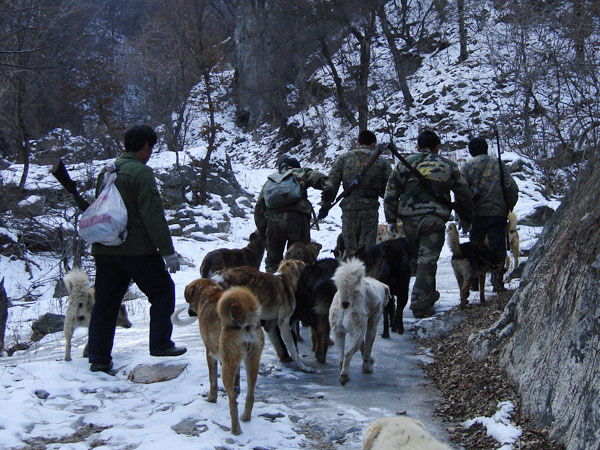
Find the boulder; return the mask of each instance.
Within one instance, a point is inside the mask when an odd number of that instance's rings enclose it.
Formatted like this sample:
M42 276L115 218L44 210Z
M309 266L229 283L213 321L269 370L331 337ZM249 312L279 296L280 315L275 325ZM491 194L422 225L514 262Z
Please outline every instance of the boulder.
M151 365L143 364L137 365L130 373L127 380L137 383L148 384L167 381L177 378L187 367L187 363L177 364L173 364L160 363Z
M597 200L597 181L600 177L600 167L596 155L556 212L548 220L540 237L532 249L521 278L521 284L511 299L499 321L490 328L470 337L468 345L474 357L482 357L495 347L499 349L500 363L521 397L521 412L542 428L548 429L551 438L563 443L568 450L600 448L600 372L596 355L600 346L600 303L598 299L600 291L600 265L600 204Z
M38 319L32 323L32 330L37 334L43 336L47 334L63 331L64 327L65 316L61 314L46 313Z
M555 211L551 208L545 205L542 205L535 208L534 212L526 216L519 219L519 225L522 225L534 227L541 227L545 225Z

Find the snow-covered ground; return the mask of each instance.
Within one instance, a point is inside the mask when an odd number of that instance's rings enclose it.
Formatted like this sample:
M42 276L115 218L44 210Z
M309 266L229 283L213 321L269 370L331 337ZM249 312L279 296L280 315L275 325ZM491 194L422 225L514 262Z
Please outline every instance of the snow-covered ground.
M167 363L186 363L187 367L181 376L171 381L146 385L127 381L128 373L139 364L157 363L158 359L150 357L147 350L149 311L148 304L144 298L128 302L128 311L134 327L128 329L117 328L113 354L117 375L90 372L87 360L81 357L87 330L77 328L73 342L73 361L63 361L65 341L63 332L48 335L28 349L0 359L0 448L26 447L26 441L35 438L69 436L81 425L90 424L108 428L81 442L48 445L54 449L83 449L103 443L105 448L194 448L287 449L310 448L310 444L298 429L295 405L281 401L276 393L261 390L261 378L269 376L263 369L257 384L257 397L251 423L242 423L243 434L234 438L223 428L229 426L229 413L224 391L216 404L206 403L202 398L208 391L208 376L203 345L196 326L175 327L173 339L177 344L187 346L188 352L181 357L169 359ZM36 302L16 301L10 309L6 337L8 346L27 339L31 331L31 322L46 312L64 313L66 298L53 299L54 284L46 282L58 273L59 262L52 255L36 255L32 278L26 273L23 261L0 255L0 269L9 299L23 298L34 282L42 282L31 294L38 298ZM231 218L232 225L229 234L205 243L183 237L174 237L175 249L196 267L185 266L173 276L176 287L177 305L185 304L183 288L199 276L198 268L206 252L221 247L242 248L254 227L251 210L246 208L247 218ZM435 308L438 313L456 307L459 302L458 288L450 264L450 250L445 246L440 259L437 280L441 297ZM312 239L324 245L320 256L331 256L341 224L341 210L335 207L318 231L312 230ZM507 425L510 406L499 404L500 412L493 418L473 418L498 433L499 429L504 430L498 446L508 450L519 432ZM523 216L541 203L556 209L558 202L545 201L534 184L517 180L523 193L516 208L517 215ZM237 163L234 168L242 187L257 195L270 169L252 169ZM263 368L277 366L280 383L306 376L278 362L270 344L266 344L261 364ZM48 167L31 166L30 183L36 186L57 184L48 173ZM171 428L185 419L192 419L203 432L198 436L179 435ZM521 249L531 248L540 232L541 228L519 227ZM162 152L153 156L149 164L156 170L167 170L173 163L173 153ZM347 442L344 448L360 448L360 437L367 425L364 417L355 419L359 430L353 442ZM11 173L18 173L18 167L13 166L0 174L6 183L11 181ZM310 198L314 206L318 204L321 192L310 190ZM408 307L405 312L405 326L415 321ZM327 365L337 365L337 355L331 350ZM305 361L317 366L307 349ZM242 371L242 403L245 393L245 377ZM509 161L519 156L507 153L504 158ZM355 358L354 371L359 362Z

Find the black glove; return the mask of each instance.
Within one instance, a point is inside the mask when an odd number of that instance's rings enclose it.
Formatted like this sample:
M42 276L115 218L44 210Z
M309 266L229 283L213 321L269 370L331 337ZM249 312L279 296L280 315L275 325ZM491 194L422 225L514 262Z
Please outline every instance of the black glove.
M331 207L331 203L327 203L322 205L318 213L317 218L318 221L322 220L327 216L329 211Z
M323 204L328 203L332 203L335 199L335 194L331 185L327 185L322 191L321 195L321 199Z

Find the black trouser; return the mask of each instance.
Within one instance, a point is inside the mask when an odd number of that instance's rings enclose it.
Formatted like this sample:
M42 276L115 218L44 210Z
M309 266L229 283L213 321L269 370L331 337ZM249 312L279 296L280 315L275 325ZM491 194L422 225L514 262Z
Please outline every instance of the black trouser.
M89 327L88 348L89 363L110 363L117 318L120 304L132 279L151 302L150 315L149 347L151 353L162 351L175 345L171 340L172 329L171 316L174 310L175 300L174 284L165 266L163 258L158 255L125 256L107 255L96 255L95 303L93 308Z
M275 272L284 255L284 251L287 243L288 249L294 242L310 243L310 215L297 211L288 211L278 215L277 219L270 219L267 221L266 240L266 247L267 255L265 259L265 268L266 272L271 273Z
M484 243L487 236L489 247L498 255L501 261L505 260L507 252L506 243L506 236L507 228L506 217L502 216L473 216L470 234L470 241ZM502 278L502 272L495 272L492 276L492 283L501 282Z

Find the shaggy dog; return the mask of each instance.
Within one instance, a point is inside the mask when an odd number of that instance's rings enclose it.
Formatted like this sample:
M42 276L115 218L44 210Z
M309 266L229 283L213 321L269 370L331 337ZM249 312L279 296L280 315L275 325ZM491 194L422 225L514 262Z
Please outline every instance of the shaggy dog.
M307 264L311 264L315 262L319 253L322 248L321 244L315 242L311 242L307 244L300 242L296 242L289 246L284 258L284 259L288 260L293 259L302 261Z
M250 420L254 402L254 394L260 362L260 358L264 344L264 336L260 322L260 304L254 295L246 288L236 287L225 290L212 280L198 279L187 285L184 294L189 309L197 313L200 333L206 349L207 364L209 369L210 390L206 402L217 402L218 382L218 362L221 361L223 384L228 395L231 421L231 433L236 435L241 433L236 399L240 386L240 365L243 360L246 369L248 390L246 396L245 407L240 419L245 422ZM183 308L179 308L173 315L173 322L179 324L178 315Z
M398 239L387 240L366 249L361 248L354 256L362 260L366 264L367 275L380 281L389 286L392 296L396 297L397 304L395 308L393 301L389 302L384 311L384 328L382 337L389 338L389 327L391 326L392 331L400 334L404 334L403 319L403 311L408 301L410 277L410 260L407 242L405 238L396 238Z
M379 225L377 231L376 244L380 243L384 241L398 238L404 236L403 225L401 221L397 221L398 232L393 234L389 232L386 225Z
M366 430L363 445L363 450L451 450L451 447L439 441L432 437L421 422L406 416L398 416L396 417L388 417L379 419L371 424Z
M292 324L302 321L303 324L310 326L312 346L311 350L315 352L316 360L323 365L326 361L326 355L330 339L329 311L334 296L337 290L332 278L340 262L333 258L325 258L307 266L303 269L296 293L296 307L291 319Z
M508 237L510 250L513 256L514 264L513 270L517 268L519 264L519 260L520 244L519 235L517 229L517 215L513 212L508 213ZM505 265L505 269L507 272L510 267L510 259L508 253L507 253Z
M305 265L301 260L283 260L274 274L263 273L254 268L245 266L227 269L214 274L212 279L225 288L236 286L245 286L257 297L261 305L261 319L268 336L280 359L284 360L286 356L277 332L278 326L287 351L300 369L306 372L314 372L314 370L303 363L300 359L292 334L290 326L290 319L296 307L295 293L301 276L301 271Z
M332 302L329 314L329 320L334 340L340 359L340 384L345 385L349 380L349 366L354 353L360 348L363 360L362 369L363 373L372 373L374 361L371 357L372 348L376 334L377 326L382 314L383 309L390 299L390 291L388 286L374 279L366 276L364 263L356 258L353 258L341 264L335 272L333 277L337 290ZM348 347L344 347L347 333L349 338Z
M90 322L91 314L95 301L95 293L94 288L90 286L90 281L87 273L79 269L73 269L64 276L64 281L68 294L68 304L65 316L64 331L66 342L65 357L65 361L71 361L71 343L74 330L79 327L88 327ZM117 319L117 326L129 329L132 325L128 318L126 309L124 304L121 303ZM87 342L84 348L83 357L87 357Z
M256 229L250 236L248 245L244 248L240 249L216 249L206 254L202 262L200 269L201 278L210 278L213 273L217 271L233 267L248 266L258 269L261 263L265 249L265 240Z
M478 279L481 304L485 302L485 293L484 293L486 274L502 269L503 262L488 246L483 243L472 242L460 243L457 228L455 223L451 223L448 228L447 232L450 248L452 252L452 265L460 290L461 303L460 304L461 308L466 307L472 281L476 278Z

